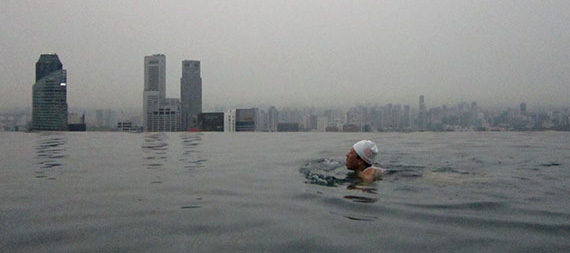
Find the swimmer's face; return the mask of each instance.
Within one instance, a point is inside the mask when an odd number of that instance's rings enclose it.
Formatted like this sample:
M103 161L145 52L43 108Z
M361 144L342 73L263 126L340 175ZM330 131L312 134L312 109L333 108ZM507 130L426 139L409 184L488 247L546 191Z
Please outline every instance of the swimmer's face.
M361 165L362 161L357 154L354 149L350 148L352 149L346 154L346 165L347 169L351 170L355 170L357 168Z

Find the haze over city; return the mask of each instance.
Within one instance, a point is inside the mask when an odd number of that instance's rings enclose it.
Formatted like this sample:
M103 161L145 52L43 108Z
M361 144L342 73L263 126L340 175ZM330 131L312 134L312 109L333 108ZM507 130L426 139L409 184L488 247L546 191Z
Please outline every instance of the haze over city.
M42 53L57 53L68 72L68 106L86 108L140 108L142 104L144 55L166 54L166 97L179 97L182 60L200 60L202 67L204 109L211 109L214 105L245 106L256 104L318 106L400 103L417 106L418 95L425 95L428 106L475 100L482 106L516 106L520 103L551 105L568 105L570 94L570 22L570 1L341 1L337 0L291 1L110 1L18 1L0 0L0 55L3 62L0 72L0 108L31 106L35 62Z

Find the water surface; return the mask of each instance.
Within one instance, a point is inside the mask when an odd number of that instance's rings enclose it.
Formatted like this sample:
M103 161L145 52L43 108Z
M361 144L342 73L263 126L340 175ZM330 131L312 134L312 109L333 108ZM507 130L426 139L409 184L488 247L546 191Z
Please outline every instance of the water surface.
M360 252L430 251L459 252L567 252L570 248L570 134L557 132L499 133L147 133L87 133L1 133L0 154L0 252L186 252L209 251L238 252L291 252L295 251ZM354 142L368 138L379 144L379 165L390 171L384 179L368 186L346 179L332 184L318 184L307 177L307 170L318 177L347 178L347 172L342 165L344 156Z

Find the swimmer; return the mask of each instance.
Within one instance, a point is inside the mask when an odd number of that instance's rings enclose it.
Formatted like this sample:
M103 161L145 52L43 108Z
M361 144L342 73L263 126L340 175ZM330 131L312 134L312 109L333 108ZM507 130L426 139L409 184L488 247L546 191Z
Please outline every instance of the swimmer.
M368 140L361 140L353 145L353 146L346 156L346 166L348 170L353 170L360 179L367 183L371 183L377 180L381 180L385 170L381 168L372 166L374 162L375 157L378 153L378 149L377 145L373 142Z

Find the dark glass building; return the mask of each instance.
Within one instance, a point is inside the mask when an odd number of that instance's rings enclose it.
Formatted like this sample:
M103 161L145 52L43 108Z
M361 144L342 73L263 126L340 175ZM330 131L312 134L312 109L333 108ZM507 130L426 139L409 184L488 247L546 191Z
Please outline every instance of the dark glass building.
M42 54L36 64L36 82L33 86L33 94L32 121L31 130L48 131L64 131L68 130L68 124L67 89L66 71L62 68L63 66L56 54Z
M223 132L224 130L224 113L222 112L212 112L210 113L200 113L198 117L199 121L200 129L200 131L210 131Z

